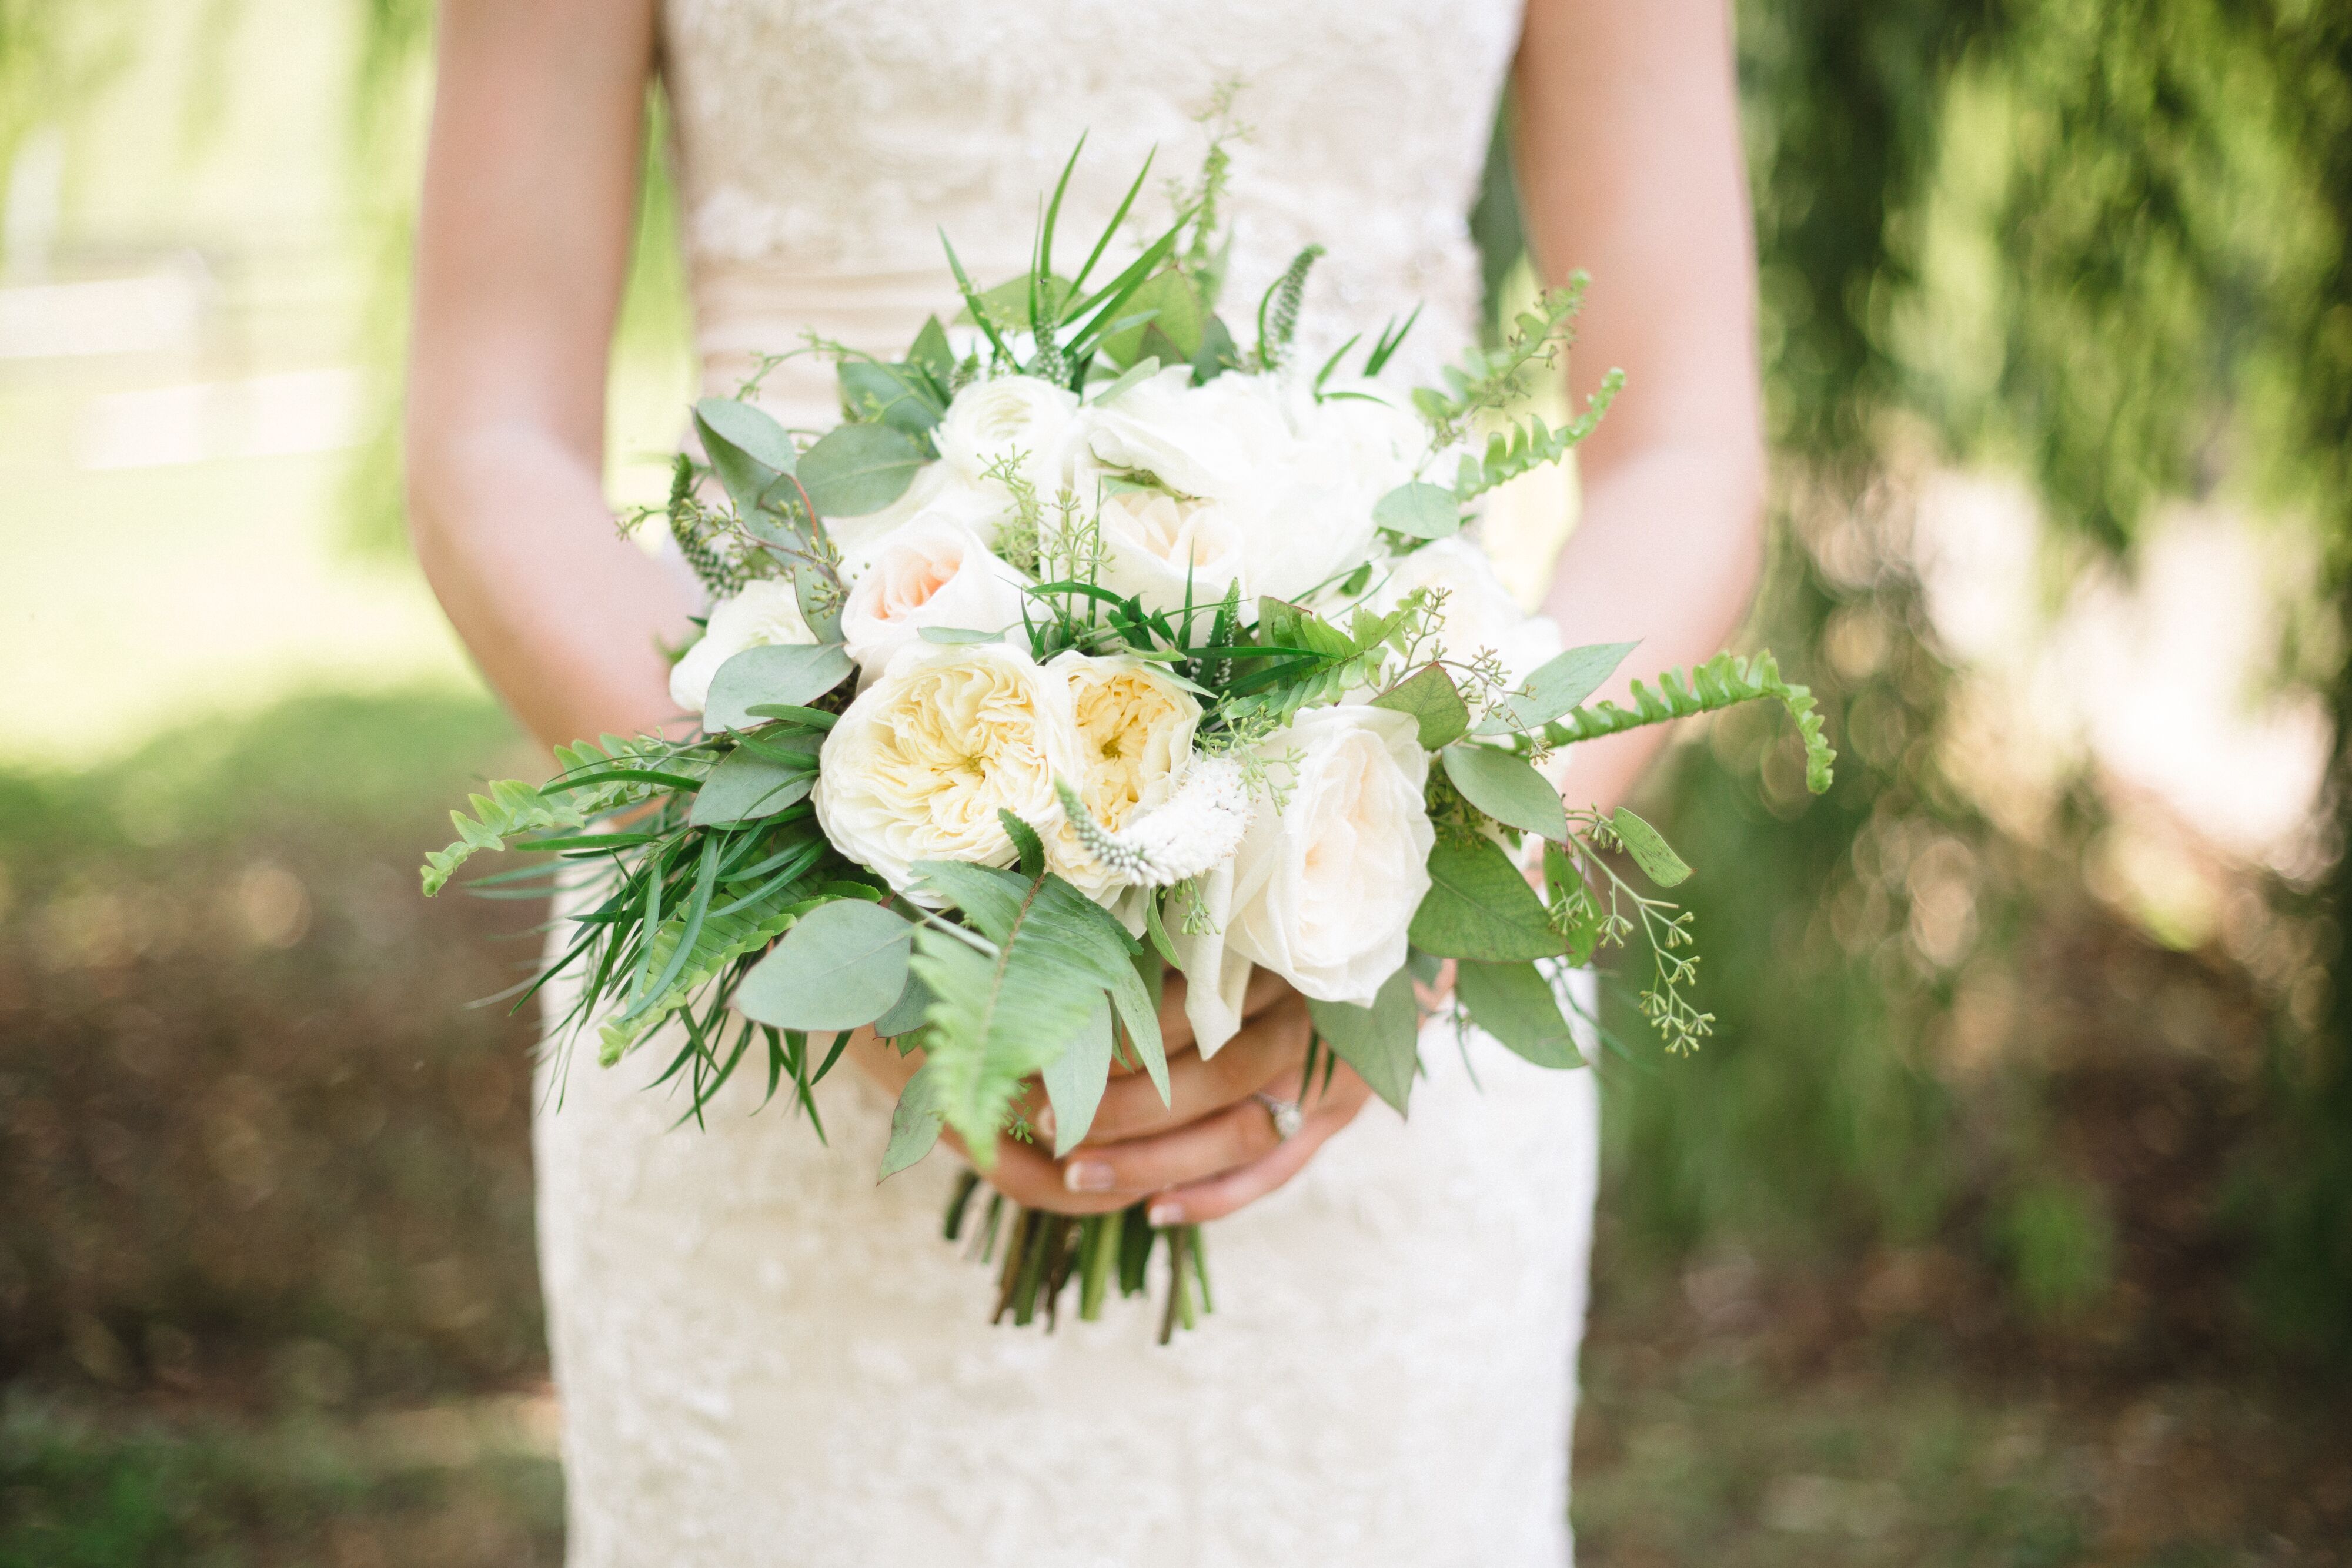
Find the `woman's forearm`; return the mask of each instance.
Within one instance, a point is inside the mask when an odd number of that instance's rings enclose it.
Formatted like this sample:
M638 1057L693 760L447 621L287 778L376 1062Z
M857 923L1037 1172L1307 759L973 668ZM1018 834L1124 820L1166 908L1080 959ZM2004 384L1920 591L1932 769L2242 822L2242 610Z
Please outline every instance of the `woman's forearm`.
M689 632L697 598L690 577L621 538L605 506L599 474L553 439L523 424L448 434L412 459L412 527L421 563L443 605L488 680L534 735L550 746L605 733L656 729L677 716L667 693L662 643L677 644Z
M1559 558L1547 606L1571 643L1639 640L1640 646L1600 695L1622 700L1631 680L1708 658L1738 627L1759 572L1764 466L1754 322L1754 259L1733 81L1730 24L1723 0L1529 0L1517 73L1520 183L1531 247L1549 282L1582 267L1593 279L1570 364L1570 388L1580 402L1612 366L1626 371L1627 386L1580 455L1584 514ZM1579 747L1565 784L1573 804L1614 805L1666 739L1666 730L1653 727Z
M536 735L548 743L656 727L671 715L658 640L682 638L694 601L688 583L617 536L601 490L607 350L625 279L635 202L644 95L655 47L655 0L452 0L439 7L439 64L419 226L407 429L410 514L419 559L453 622L492 685Z

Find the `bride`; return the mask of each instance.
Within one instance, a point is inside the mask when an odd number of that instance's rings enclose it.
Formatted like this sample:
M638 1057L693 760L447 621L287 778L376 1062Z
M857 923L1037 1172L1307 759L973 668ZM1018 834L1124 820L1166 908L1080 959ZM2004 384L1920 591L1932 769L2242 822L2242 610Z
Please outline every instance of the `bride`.
M754 351L793 347L804 327L868 350L895 350L953 293L936 235L944 227L982 285L1025 268L1034 200L1087 132L1064 228L1098 226L1151 148L1167 172L1200 156L1195 112L1224 80L1244 79L1229 191L1231 299L1248 300L1307 242L1328 244L1306 316L1339 338L1422 303L1404 380L1421 378L1475 338L1479 275L1465 221L1507 74L1532 247L1549 272L1593 275L1574 380L1622 364L1630 384L1584 455L1584 510L1546 601L1571 643L1640 637L1648 670L1705 658L1735 624L1754 580L1762 470L1746 204L1724 0L448 0L418 259L408 456L417 550L445 606L492 684L542 741L674 725L664 657L700 609L688 573L617 538L601 491L607 349L630 246L647 78L659 76L674 109L698 341L710 391L731 392ZM1538 1071L1483 1038L1435 1024L1408 1124L1345 1073L1297 1126L1268 1109L1295 1096L1307 1026L1301 998L1261 973L1242 1034L1203 1062L1171 1004L1173 1107L1115 1084L1092 1142L1064 1161L1008 1143L991 1179L1031 1206L1097 1208L1147 1195L1161 1222L1215 1220L1216 1315L1165 1350L1139 1310L1043 1336L986 1325L992 1279L937 1236L950 1154L876 1186L897 1056L862 1040L819 1095L830 1145L739 1081L702 1130L670 1130L678 1104L645 1088L659 1049L603 1071L583 1058L538 1118L539 1233L564 1436L572 1564L1441 1565L1526 1568L1569 1560L1568 1458L1597 1161L1593 1075ZM1580 748L1570 783L1580 801L1614 801L1646 762L1655 730ZM799 360L768 376L760 396L790 426L835 422L830 375Z

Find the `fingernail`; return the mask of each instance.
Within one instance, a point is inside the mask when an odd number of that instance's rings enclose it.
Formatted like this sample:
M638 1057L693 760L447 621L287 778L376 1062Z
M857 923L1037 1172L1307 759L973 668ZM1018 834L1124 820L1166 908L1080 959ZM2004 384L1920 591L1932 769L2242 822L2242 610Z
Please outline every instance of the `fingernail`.
M1168 1228L1183 1224L1184 1213L1181 1204L1163 1201L1151 1205L1147 1211L1147 1220L1150 1225L1156 1228Z
M1098 1192L1110 1190L1114 1184L1114 1172L1108 1164L1097 1161L1072 1161L1065 1169L1066 1185L1069 1190L1076 1192Z
M1055 1137L1055 1121L1050 1105L1039 1110L1032 1118L1033 1124L1040 1136L1049 1141Z

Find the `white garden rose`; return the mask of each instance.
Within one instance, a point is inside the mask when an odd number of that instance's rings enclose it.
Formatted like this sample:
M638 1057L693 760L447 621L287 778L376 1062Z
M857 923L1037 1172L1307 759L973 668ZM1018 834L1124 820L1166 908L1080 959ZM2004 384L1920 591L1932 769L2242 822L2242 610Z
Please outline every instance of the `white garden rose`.
M864 575L880 547L908 523L920 516L944 516L965 524L984 542L993 542L999 527L1011 517L1011 507L1001 486L975 485L963 479L958 470L940 461L919 467L905 493L887 508L859 517L826 517L824 528L842 556L843 580L853 584Z
M1040 500L1048 503L1067 482L1078 399L1066 388L1034 376L1013 375L975 382L956 394L933 436L942 465L969 486L996 487L985 471L1003 456L1018 452L1018 471L1035 487Z
M1358 379L1327 382L1318 400L1304 383L1297 387L1294 423L1304 444L1337 471L1330 476L1374 503L1393 488L1412 480L1430 446L1430 431L1398 389L1374 381Z
M1046 667L1068 680L1079 748L1078 769L1069 779L1094 821L1115 832L1126 828L1138 814L1165 803L1185 776L1202 709L1194 696L1146 661L1119 657L1092 657L1071 652L1057 655ZM1049 866L1092 897L1106 901L1124 885L1078 844L1075 830L1066 821L1046 841Z
M992 553L970 527L946 514L927 514L915 517L881 543L848 595L840 618L843 638L865 681L877 678L902 649L919 642L924 627L957 628L996 633L1020 622L1024 600L1019 573Z
M1344 480L1344 470L1316 454L1317 461L1302 461L1275 476L1275 483L1252 509L1244 542L1244 595L1266 594L1290 601L1301 601L1328 581L1344 576L1371 556L1377 529L1370 512L1374 498Z
M1416 590L1428 588L1444 591L1439 639L1446 658L1467 663L1487 650L1498 655L1507 680L1515 686L1543 663L1563 651L1561 633L1550 617L1528 614L1499 580L1484 550L1466 538L1458 536L1432 542L1393 563L1393 569L1370 597L1371 607L1386 613Z
M1241 502L1264 494L1272 476L1288 466L1295 444L1283 387L1275 379L1231 372L1197 387L1191 384L1192 369L1181 365L1161 371L1107 402L1089 406L1079 419L1080 466L1152 475L1170 489L1191 497Z
M1426 864L1435 836L1423 799L1429 764L1412 718L1365 706L1307 709L1260 746L1261 756L1286 759L1288 788L1282 810L1260 809L1234 859L1231 915L1223 940L1234 955L1273 970L1310 998L1368 1005L1406 958L1408 925L1431 884Z
M707 706L710 685L719 669L730 659L749 648L765 645L814 643L816 640L801 612L792 582L761 579L749 583L736 594L713 606L708 617L705 634L673 665L669 694L681 711L700 715Z
M991 643L957 647L909 646L851 704L824 741L813 799L823 831L842 853L883 876L894 889L909 893L914 862L943 859L994 865L1010 865L1017 854L996 813L1009 810L1051 838L1063 822L1055 780L1080 775L1079 745L1066 674L1040 667L1021 646Z
M1222 601L1231 584L1244 577L1248 524L1242 511L1226 502L1175 497L1150 487L1104 486L1097 513L1102 559L1099 584L1119 594L1139 597L1149 611L1181 611L1189 589L1194 606L1213 606Z

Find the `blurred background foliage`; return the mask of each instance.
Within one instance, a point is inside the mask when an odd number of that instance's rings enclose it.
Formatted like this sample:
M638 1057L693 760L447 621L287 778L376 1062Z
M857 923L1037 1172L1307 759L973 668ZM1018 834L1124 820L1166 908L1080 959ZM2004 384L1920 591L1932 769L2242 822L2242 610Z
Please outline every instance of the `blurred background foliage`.
M1690 736L1650 788L1696 879L1715 1040L1695 1060L1663 1061L1628 1011L1608 1073L1608 1172L1577 1505L1592 1561L2335 1562L2352 1530L2352 1437L2337 1407L2352 1338L2352 1001L2343 974L2352 538L2352 12L2315 0L1738 0L1776 478L1772 570L1750 633L1815 686L1843 755L1836 790L1809 802L1784 737L1736 719ZM455 1002L504 984L511 906L415 902L412 864L464 781L531 765L438 623L401 546L394 408L431 21L425 0L0 1L0 674L11 719L0 770L0 1562L552 1560L559 1531L530 1240L524 1026ZM691 373L677 223L656 108L635 267L616 347L610 486L617 502L656 497ZM1526 286L1503 140L1474 221L1497 295Z

